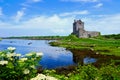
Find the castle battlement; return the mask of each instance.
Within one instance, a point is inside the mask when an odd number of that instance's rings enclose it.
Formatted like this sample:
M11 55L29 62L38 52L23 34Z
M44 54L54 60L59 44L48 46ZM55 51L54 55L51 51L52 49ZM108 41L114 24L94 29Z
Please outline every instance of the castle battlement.
M100 32L94 31L86 31L84 28L84 22L83 22L80 20L74 20L73 27L73 32L71 32L77 36L77 37L81 38L85 38L94 37L100 35Z

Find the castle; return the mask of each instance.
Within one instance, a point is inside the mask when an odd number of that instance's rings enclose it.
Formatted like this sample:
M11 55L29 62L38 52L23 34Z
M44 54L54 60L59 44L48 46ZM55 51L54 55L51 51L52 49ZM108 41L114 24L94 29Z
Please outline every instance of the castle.
M100 32L92 31L86 31L84 28L84 22L83 22L80 20L74 20L73 26L73 30L72 34L73 34L80 38L88 38L98 36L100 35Z

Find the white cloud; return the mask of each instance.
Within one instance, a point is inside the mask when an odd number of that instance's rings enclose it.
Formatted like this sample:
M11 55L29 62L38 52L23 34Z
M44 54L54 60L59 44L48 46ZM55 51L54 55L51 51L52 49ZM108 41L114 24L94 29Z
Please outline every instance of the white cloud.
M15 22L19 22L21 20L25 13L24 10L27 8L22 8L21 10L17 11L17 14L13 17L15 21Z
M77 11L69 12L61 13L60 16L70 16L73 15L71 16L75 15L73 16L78 15L84 15L89 14L89 11L85 10L81 11Z
M2 29L2 31L0 30L1 33L8 35L12 36L15 35L19 35L17 36L24 35L67 35L71 33L72 31L72 24L69 23L73 23L74 18L72 17L70 17L62 18L57 15L52 15L54 16L38 16L27 20L19 23L20 24L14 24L10 23L12 24L8 26L4 24L3 27L1 24L0 29ZM10 31L9 34L8 33L8 31ZM17 34L14 33L18 32L17 33ZM4 28L4 33L3 31Z
M6 22L0 21L0 29L4 28L8 28L12 26L13 26L13 25Z
M0 6L0 16L4 15L3 14L2 8Z
M97 15L94 19L93 17L91 18L86 18L82 19L85 21L85 27L87 30L91 30L92 32L92 30L99 31L103 34L109 34L120 33L120 28L119 30L120 24L119 20L120 22L120 14L115 14L113 15L107 15L99 17L99 15L97 18Z
M26 4L27 3L35 3L43 1L44 0L27 0Z
M51 32L57 34L55 33L59 34L63 34L70 33L71 27L72 29L72 24L69 23L72 23L74 18L72 17L70 17L62 18L57 15L54 15L49 17L45 16L41 16L30 19L22 23L22 26L26 28L30 28L34 29L34 28L38 29L42 29L48 31L46 32Z
M34 3L42 2L44 0L26 0L26 2L20 4L21 6L22 4L22 6L27 8L28 7L34 7L30 5Z
M21 3L20 5L24 7L31 7L29 4L25 3Z
M15 21L18 22L19 22L19 21L22 17L24 14L24 12L22 11L18 11L16 16L15 17Z
M67 2L98 2L100 0L62 0L60 1Z
M43 0L31 0L34 2L41 2Z
M2 35L6 36L4 35L15 36L36 35L69 35L72 31L73 26L72 28L73 19L74 21L75 17L71 16L63 17L58 16L60 15L53 15L51 16L40 16L34 17L25 21L23 21L18 24L16 24L5 22L0 21L0 36ZM87 17L82 19L85 23L85 29L89 31L99 31L103 34L107 34L120 33L120 28L119 30L120 24L120 14L116 14L112 15L108 15L100 16L98 14L98 18L97 15L94 17Z
M99 8L103 6L103 3L99 3L93 7L98 8Z
M47 27L48 28L55 27L53 28L60 27L67 25L70 20L68 19L74 19L72 17L62 18L61 19L58 15L55 15L51 16L47 17L49 16L40 16L32 18L22 23L25 25L32 28L37 27L37 28L42 27L40 28L46 28ZM66 25L66 23L67 23L67 24ZM30 24L30 25L29 26L29 24ZM44 26L45 27L43 27L43 26Z

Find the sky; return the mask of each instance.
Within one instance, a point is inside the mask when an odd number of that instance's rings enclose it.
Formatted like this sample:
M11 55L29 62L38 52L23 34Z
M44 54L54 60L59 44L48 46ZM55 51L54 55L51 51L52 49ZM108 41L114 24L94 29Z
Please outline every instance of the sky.
M75 18L76 20L81 19L85 24L85 29L88 31L98 31L102 33L100 34L119 34L120 32L120 10L119 8L120 4L120 0L0 0L0 37L19 36L55 36L53 35L65 36L71 34L72 32L73 27L72 26Z

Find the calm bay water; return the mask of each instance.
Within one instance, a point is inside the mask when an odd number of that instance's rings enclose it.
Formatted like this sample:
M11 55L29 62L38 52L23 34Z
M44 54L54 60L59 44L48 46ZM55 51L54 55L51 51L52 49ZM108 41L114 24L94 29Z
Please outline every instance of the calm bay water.
M25 54L31 52L41 52L45 55L43 55L41 60L40 63L43 67L44 68L54 68L58 67L71 65L75 64L73 61L72 57L72 53L64 48L58 47L53 47L49 45L47 40L29 40L13 39L2 39L4 40L0 41L0 50L6 50L8 46L9 47L16 47L16 53L20 53L24 55Z
M8 46L9 47L16 47L16 53L20 53L24 55L25 54L31 52L41 52L45 55L43 55L41 60L40 63L41 64L43 68L48 68L48 69L52 68L56 68L65 66L74 65L76 64L76 59L77 59L79 58L75 57L76 56L72 54L74 53L70 51L65 49L66 48L58 47L53 47L48 44L49 41L47 40L30 40L14 39L2 39L4 40L0 41L0 50L6 50ZM96 62L96 59L95 58L91 58L86 56L86 57L83 58L82 61L84 63ZM82 56L77 56L80 57Z

